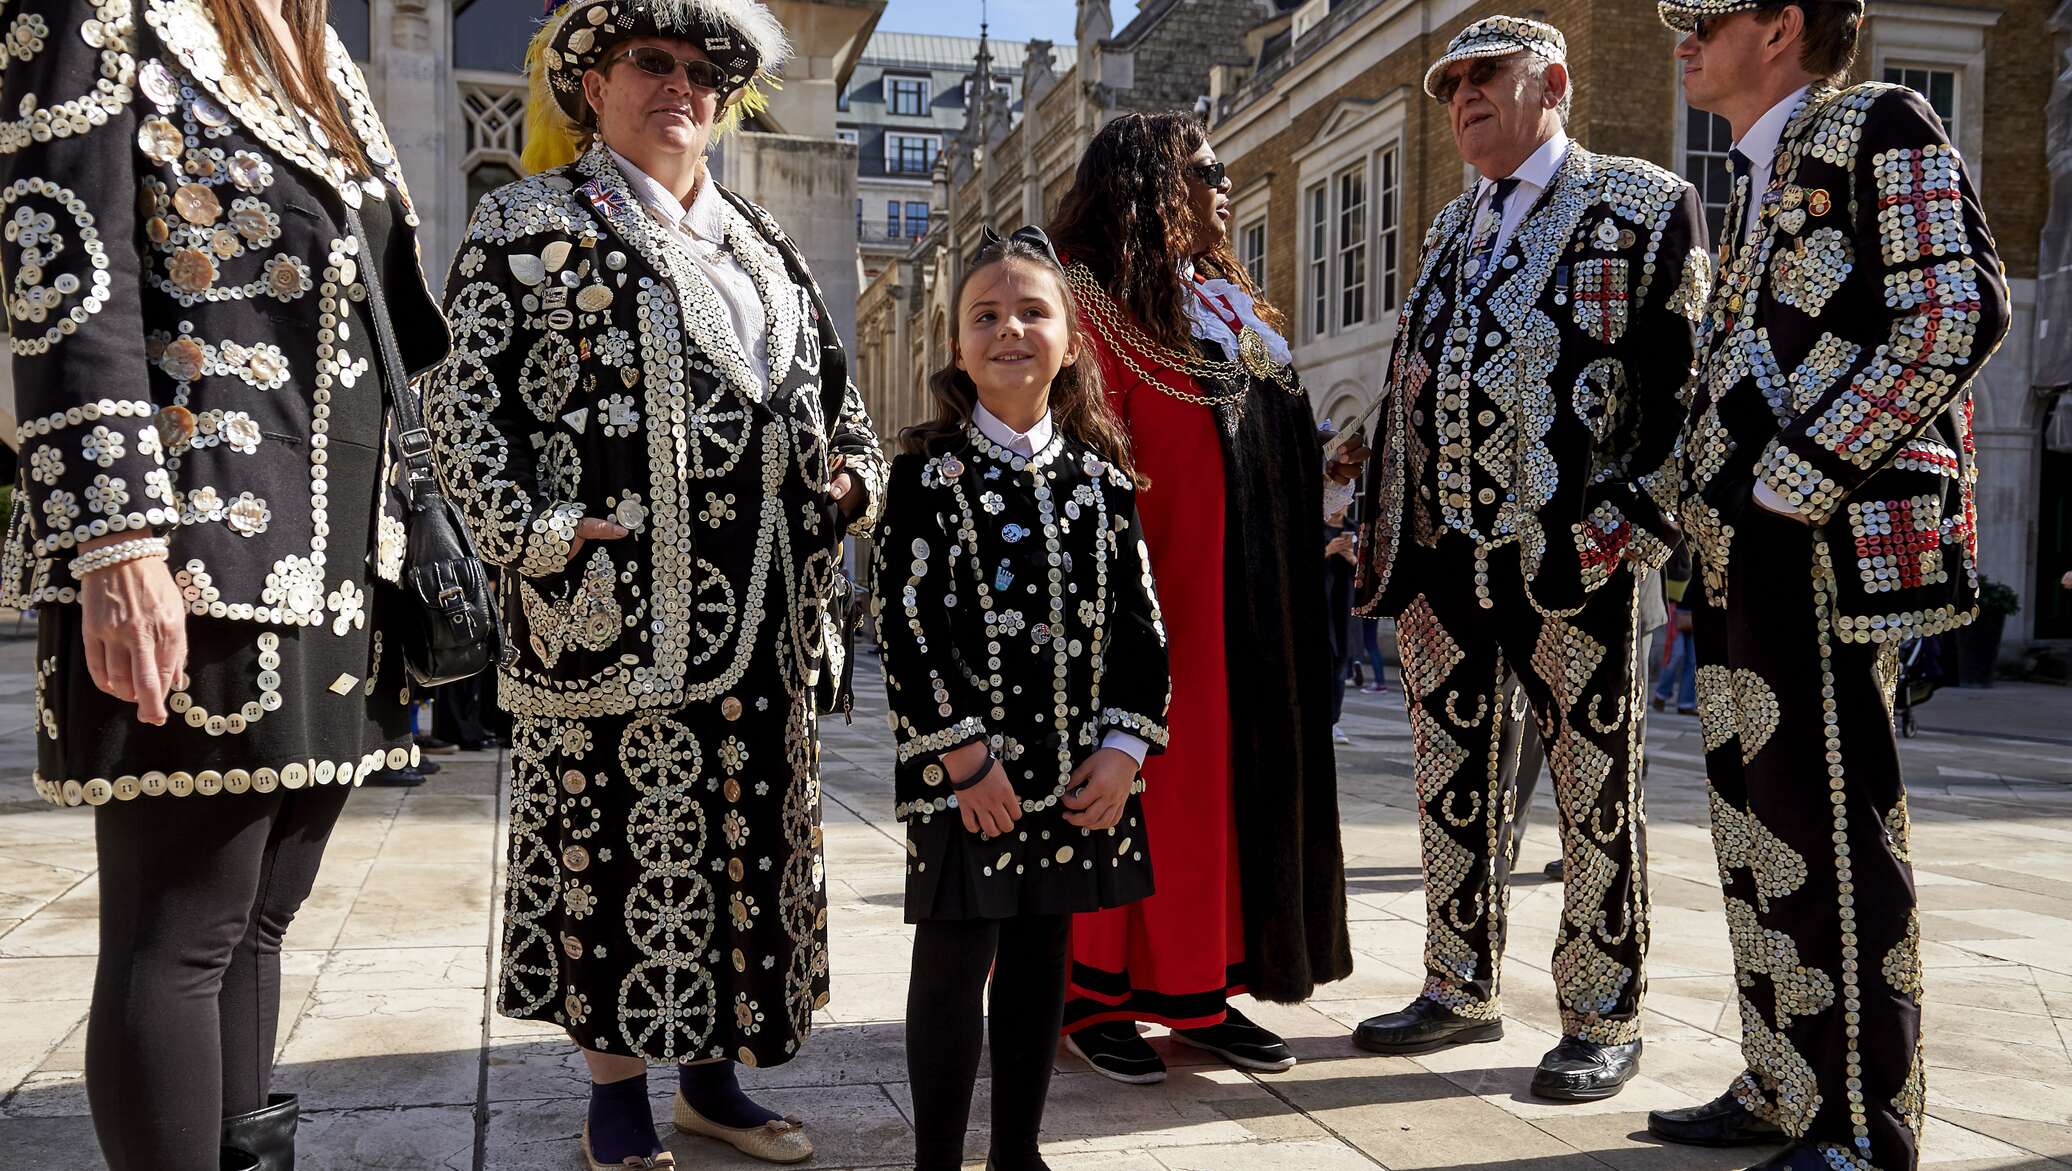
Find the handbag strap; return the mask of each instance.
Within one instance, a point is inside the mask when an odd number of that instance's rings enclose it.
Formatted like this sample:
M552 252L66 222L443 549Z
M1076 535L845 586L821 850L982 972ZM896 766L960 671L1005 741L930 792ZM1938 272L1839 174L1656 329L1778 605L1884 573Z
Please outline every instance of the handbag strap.
M344 218L360 254L360 277L367 291L369 312L378 344L377 359L383 384L396 420L399 446L406 465L407 489L414 504L421 490L439 491L439 483L432 458L432 445L415 392L408 381L379 276L377 260L357 210L347 203Z

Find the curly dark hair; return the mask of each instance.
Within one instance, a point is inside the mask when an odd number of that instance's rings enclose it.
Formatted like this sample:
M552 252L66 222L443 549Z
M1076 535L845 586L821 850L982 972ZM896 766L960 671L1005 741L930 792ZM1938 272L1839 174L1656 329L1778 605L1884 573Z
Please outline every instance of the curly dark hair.
M1060 266L1041 245L1023 236L986 242L967 267L952 302L961 315L963 297L981 273L1000 263L1020 263L1042 269L1054 279L1063 315L1078 353L1077 361L1060 369L1049 388L1048 407L1053 424L1061 433L1086 445L1127 474L1140 490L1149 485L1135 470L1127 433L1106 399L1098 361L1080 329L1077 306ZM978 403L977 389L969 374L957 367L953 328L950 360L928 378L928 386L936 407L936 418L904 429L899 436L901 450L929 457L960 448Z
M1049 232L1057 247L1075 263L1084 263L1144 332L1163 345L1186 351L1193 350L1184 289L1175 274L1181 261L1189 257L1197 229L1188 191L1188 163L1208 138L1204 124L1191 113L1171 112L1156 114L1127 113L1110 121L1095 135L1082 156L1073 184L1061 201ZM1260 318L1277 330L1285 327L1280 314L1258 297L1257 289L1225 239L1209 252L1192 257L1198 274L1227 280L1252 296Z

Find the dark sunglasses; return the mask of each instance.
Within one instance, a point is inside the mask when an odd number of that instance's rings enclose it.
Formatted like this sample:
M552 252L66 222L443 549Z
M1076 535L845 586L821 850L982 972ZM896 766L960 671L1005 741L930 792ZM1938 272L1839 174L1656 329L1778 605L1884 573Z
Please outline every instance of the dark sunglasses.
M654 46L640 46L616 55L613 59L628 61L644 73L657 78L673 78L680 66L692 86L708 90L724 92L727 88L727 73L708 59L682 59L661 48Z
M1479 88L1486 87L1500 72L1508 55L1501 57L1486 57L1474 59L1462 73L1443 76L1436 82L1436 100L1442 104L1450 104L1464 77L1471 84Z
M1186 170L1210 189L1220 188L1227 180L1227 166L1219 161L1210 163L1189 163Z

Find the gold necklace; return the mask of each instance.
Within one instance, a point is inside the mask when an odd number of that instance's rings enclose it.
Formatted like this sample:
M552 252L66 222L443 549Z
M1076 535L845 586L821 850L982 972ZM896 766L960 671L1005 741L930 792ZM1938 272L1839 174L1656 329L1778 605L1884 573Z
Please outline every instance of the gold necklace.
M1237 360L1223 361L1186 355L1156 342L1127 319L1085 264L1073 264L1067 271L1067 284L1095 328L1133 374L1171 396L1197 405L1241 407L1247 393L1243 383L1246 372L1291 389L1291 367L1274 365L1262 339L1249 325L1241 328ZM1160 365L1199 381L1235 382L1237 389L1222 395L1202 395L1179 390L1158 379L1137 363L1133 350L1140 351Z

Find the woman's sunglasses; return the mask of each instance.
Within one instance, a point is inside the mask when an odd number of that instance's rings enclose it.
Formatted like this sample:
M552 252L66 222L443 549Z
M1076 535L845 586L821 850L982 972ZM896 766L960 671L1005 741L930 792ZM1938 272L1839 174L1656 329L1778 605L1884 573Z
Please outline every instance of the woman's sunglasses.
M628 61L644 73L657 78L673 78L680 66L692 86L708 90L723 92L727 89L727 75L721 68L707 59L679 59L664 49L654 46L640 46L616 55L613 59Z
M1188 173L1200 180L1204 185L1212 189L1221 187L1227 179L1227 169L1225 164L1219 161L1208 163L1190 163L1187 168Z

